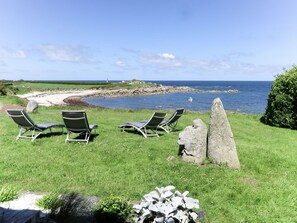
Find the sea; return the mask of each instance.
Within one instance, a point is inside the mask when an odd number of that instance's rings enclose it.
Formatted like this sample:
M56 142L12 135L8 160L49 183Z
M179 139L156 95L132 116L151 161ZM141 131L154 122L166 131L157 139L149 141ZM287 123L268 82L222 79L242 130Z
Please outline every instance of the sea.
M187 110L203 112L210 111L213 100L218 97L220 98L226 111L239 112L253 114L263 114L266 108L268 95L271 89L272 81L152 81L151 82L167 86L186 86L197 89L204 90L217 90L222 92L213 93L203 92L183 92L159 95L139 96L126 97L108 98L83 98L83 101L99 107L114 108L137 109L146 109L159 110L163 109L168 110L173 110L177 108L184 108ZM238 90L238 93L227 93L221 91L228 91L226 90Z

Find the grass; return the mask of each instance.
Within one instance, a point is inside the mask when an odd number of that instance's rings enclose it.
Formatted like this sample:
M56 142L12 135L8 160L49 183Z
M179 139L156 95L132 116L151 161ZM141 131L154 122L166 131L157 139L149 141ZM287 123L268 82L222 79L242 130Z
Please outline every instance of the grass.
M0 96L0 106L7 104L14 104L24 106L26 105L26 102L22 99L16 96Z
M16 198L17 198L18 194L17 190L14 187L10 186L2 186L4 187L0 188L0 202L3 202L12 200Z
M37 201L37 206L45 210L47 209L48 210L54 208L57 204L59 199L59 195L60 194L56 193L50 192L52 193L49 193L45 195L41 198L38 200Z
M89 89L93 88L108 89L119 89L123 88L128 89L133 89L141 87L148 87L155 86L155 84L149 82L145 82L133 80L132 81L122 82L77 82L71 81L73 82L54 81L48 82L50 81L17 81L13 82L13 86L18 88L18 94L22 94L34 91L60 90L79 89Z
M223 166L218 166L208 163L202 166L183 162L177 154L178 150L177 141L179 132L191 124L194 119L199 118L208 124L210 113L186 112L178 124L178 131L168 134L164 133L158 138L144 138L138 134L120 132L117 126L126 121L136 121L147 119L153 112L149 110L128 110L92 108L86 108L90 124L98 124L97 136L87 145L80 143L64 143L66 136L58 134L53 136L49 134L37 139L34 143L24 139L15 140L18 130L16 125L9 119L5 113L0 113L0 186L8 184L16 187L20 190L51 192L62 191L77 192L83 195L96 195L104 198L110 195L123 196L135 201L141 200L142 196L151 191L157 186L174 185L180 191L190 191L189 196L199 199L201 207L206 213L206 222L297 222L297 170L296 166L297 152L297 131L267 126L259 122L260 115L251 115L236 113L229 113L228 117L233 131L241 164L241 170L233 170ZM55 107L48 108L40 107L39 113L30 115L35 122L62 122L61 115L61 109L76 109L72 107L63 108ZM175 158L171 161L166 160L170 156Z

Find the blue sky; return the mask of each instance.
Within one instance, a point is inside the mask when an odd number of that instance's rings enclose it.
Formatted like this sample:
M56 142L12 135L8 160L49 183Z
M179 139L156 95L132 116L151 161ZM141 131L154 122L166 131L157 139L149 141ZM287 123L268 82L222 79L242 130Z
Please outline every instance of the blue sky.
M283 68L289 69L297 62L297 25L296 0L111 0L0 0L0 79L51 80L127 80L131 79L150 80L274 80L274 76L283 72Z

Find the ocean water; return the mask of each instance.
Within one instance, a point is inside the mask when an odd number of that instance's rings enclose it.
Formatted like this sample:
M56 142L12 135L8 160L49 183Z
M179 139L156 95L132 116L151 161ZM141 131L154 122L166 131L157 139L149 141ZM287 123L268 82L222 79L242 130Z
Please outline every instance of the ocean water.
M151 109L155 110L162 109L167 109L171 110L182 107L188 110L205 112L210 110L213 100L218 97L222 100L225 110L254 114L260 114L264 113L266 108L268 95L270 91L272 83L271 81L150 81L152 82L164 85L173 86L186 86L203 90L226 90L235 89L240 91L237 93L202 93L196 92L176 93L160 95L142 96L111 98L84 98L83 101L93 105L101 107L114 108L139 109ZM188 100L192 97L192 101Z

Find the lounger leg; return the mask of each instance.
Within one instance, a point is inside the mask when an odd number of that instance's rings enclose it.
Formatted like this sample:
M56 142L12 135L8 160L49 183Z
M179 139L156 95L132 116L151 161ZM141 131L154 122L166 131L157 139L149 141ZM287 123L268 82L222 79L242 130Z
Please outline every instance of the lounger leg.
M33 136L31 140L32 142L41 134L43 133L41 132L37 134L38 135Z
M17 134L16 140L18 140L22 134L22 129L20 127L19 132L18 136Z
M23 129L20 129L19 132L18 136L16 137L17 141L19 138L30 138L32 142L33 141L43 132L41 132L36 135L35 134L35 130L36 129L32 130L31 136L25 136L23 135L29 131L31 130L27 130L23 131Z
M161 126L158 127L164 130L165 132L169 133L175 130L176 125L177 127L177 122L171 125Z
M17 141L18 139L24 137L22 136L30 130L24 130L24 132L22 128L20 128L19 131L19 133L17 137L16 138ZM26 136L26 138L27 138L27 137ZM30 137L29 136L29 138L30 138Z
M68 130L67 134L67 138L66 136L65 142L68 143L70 135L70 132Z
M86 144L88 144L91 133L86 132L85 139Z
M155 131L156 136L159 137L159 135L157 131L157 128Z
M169 125L169 126L171 129L171 131L174 131L177 125L177 123L176 121L173 125Z
M155 136L159 137L158 132L157 134L157 129L153 130L155 129L151 129Z
M71 141L81 142L85 142L87 144L89 141L91 134L91 132L90 131L85 133L86 132L83 132L79 133L79 136L83 136L84 133L84 139L77 139L71 138L71 131L67 131L67 135L65 141L67 143Z
M165 127L161 126L158 127L160 128L166 132L166 133L170 133L170 128L169 130L167 126L167 129L165 125Z
M145 127L143 132L141 129L136 128L137 130L141 132L144 137L147 138L147 131Z
M31 138L33 139L34 137L35 129L33 129L32 132Z

